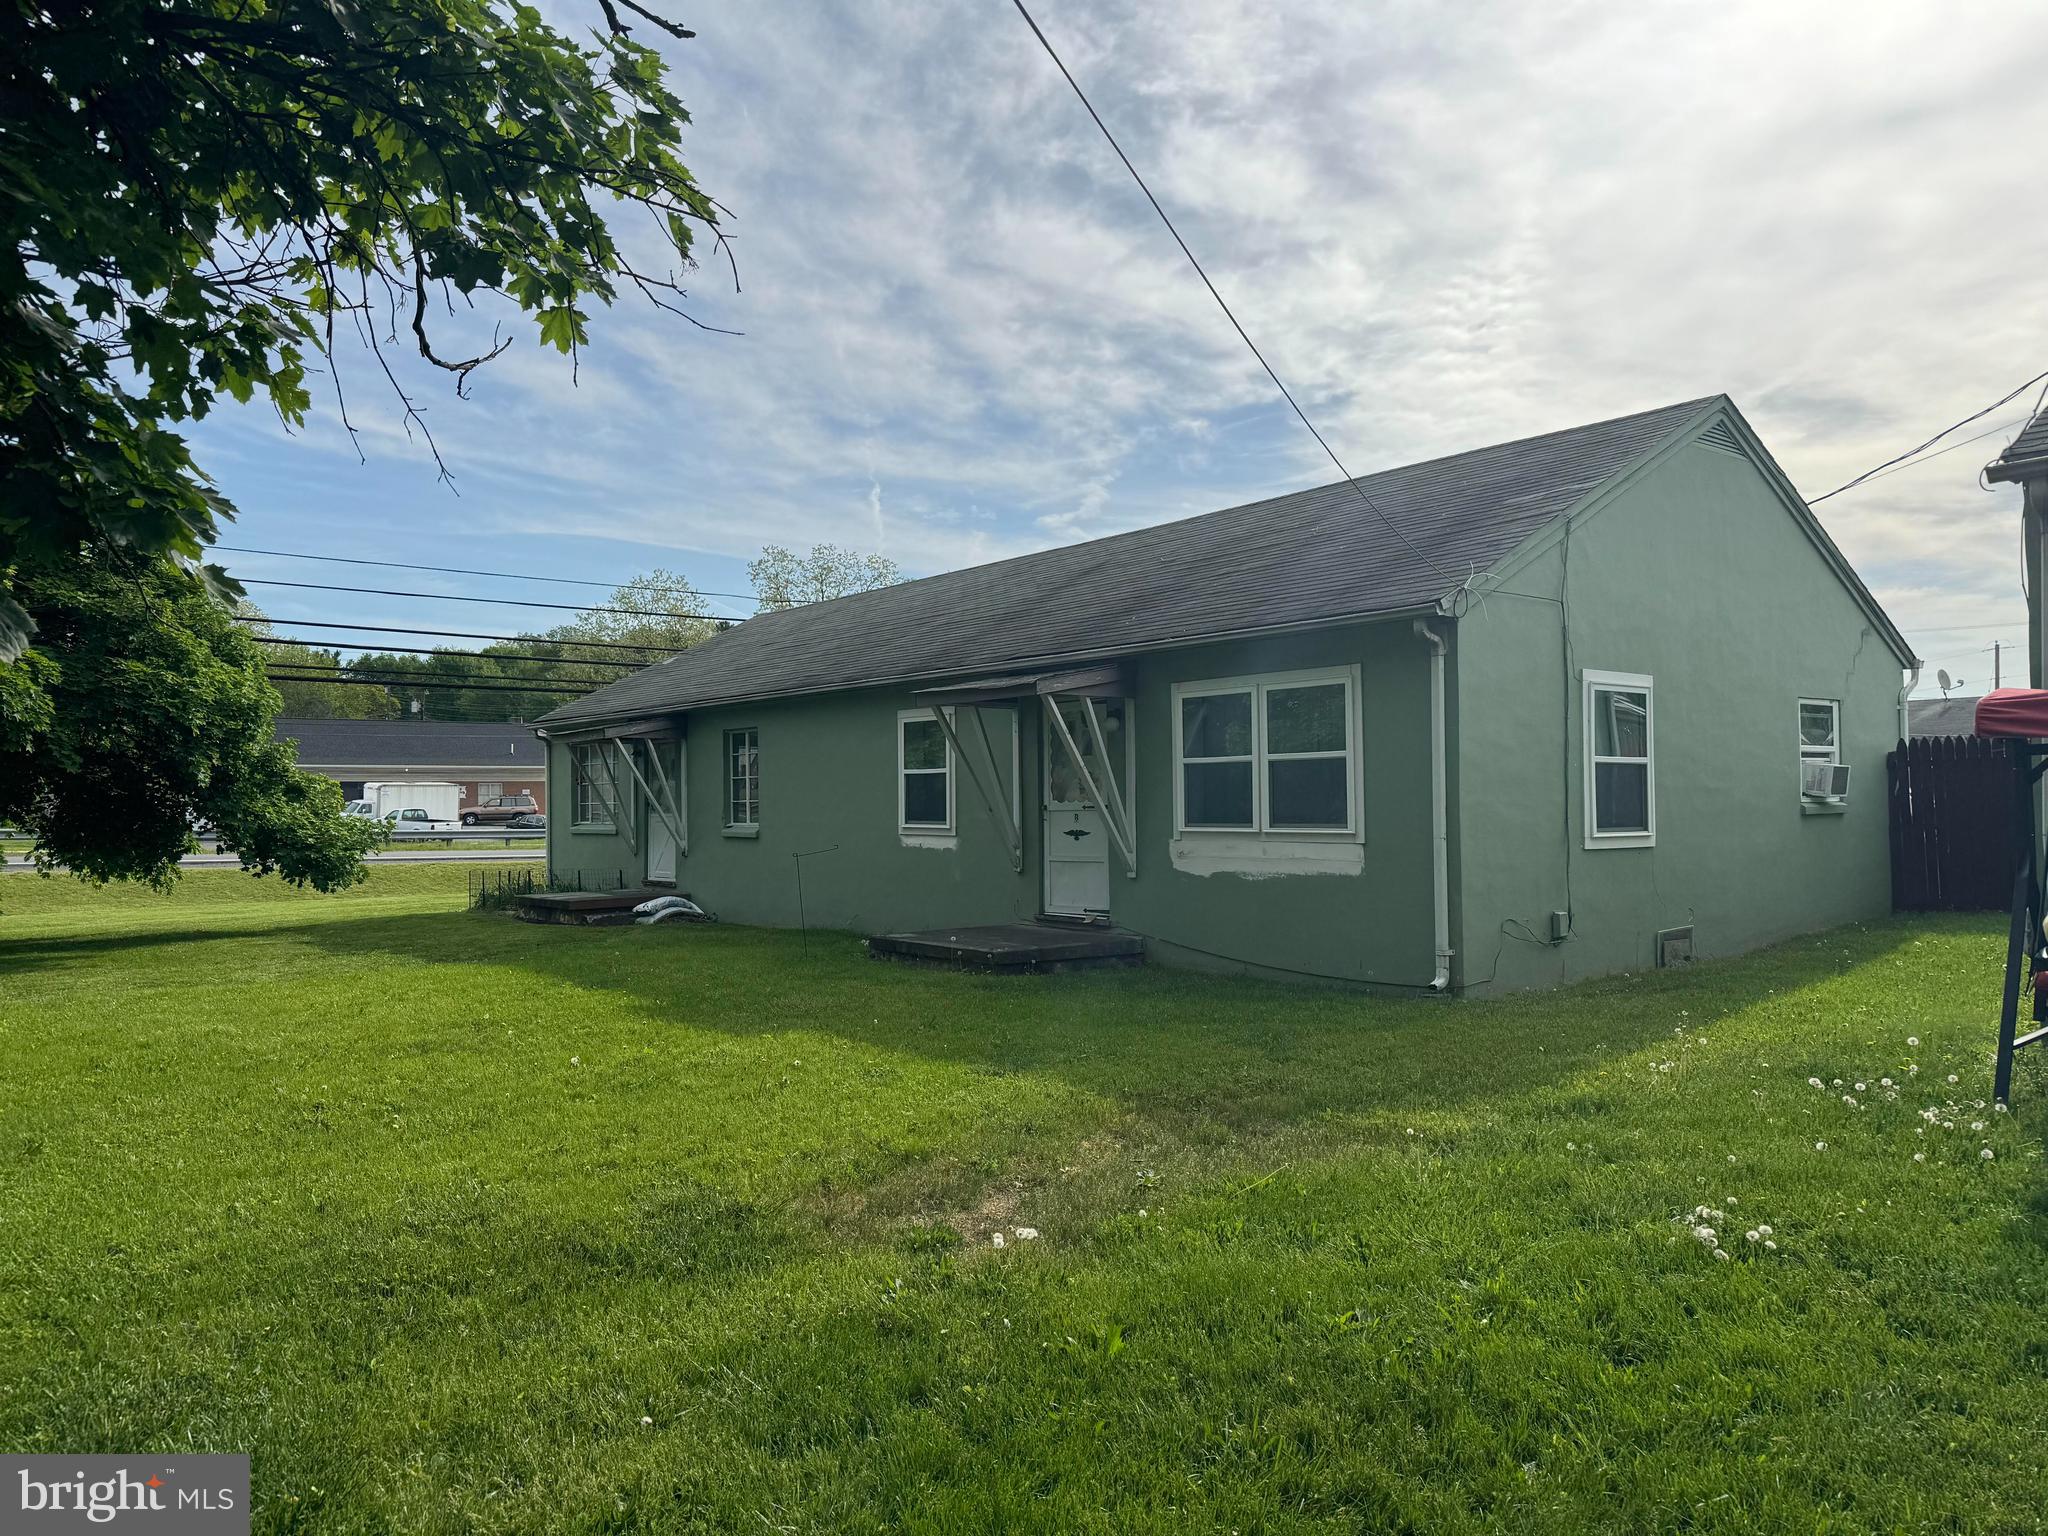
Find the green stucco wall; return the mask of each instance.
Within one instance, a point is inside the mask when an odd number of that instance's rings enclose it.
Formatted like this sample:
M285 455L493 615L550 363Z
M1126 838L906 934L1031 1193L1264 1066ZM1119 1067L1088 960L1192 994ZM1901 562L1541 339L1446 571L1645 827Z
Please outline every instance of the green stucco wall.
M1137 829L1137 878L1112 854L1109 899L1115 922L1150 938L1155 960L1318 976L1383 985L1422 985L1431 975L1426 648L1406 620L1132 657L1135 775L1127 785ZM867 690L693 713L687 717L690 851L679 863L677 886L727 921L784 926L797 923L796 853L838 846L803 860L804 915L809 924L864 933L1025 920L1040 911L1042 717L1033 709L983 709L1008 803L1011 735L1021 726L1024 869L1013 872L1006 846L965 770L956 768L955 847L905 847L896 826L897 712L916 707L907 691ZM1174 682L1343 666L1358 667L1364 839L1361 866L1350 873L1270 877L1190 873L1173 861L1173 779L1170 690ZM549 861L558 880L580 875L591 884L638 880L643 869L645 808L638 790L627 792L643 827L640 853L616 835L572 828L567 743L551 741ZM762 809L757 837L723 835L723 732L744 727L759 730ZM980 737L964 709L956 722L969 751L980 757Z
M1885 755L1896 740L1901 663L1754 463L1713 447L1687 443L1646 469L1460 619L1456 686L1457 973L1464 991L1533 986L1654 964L1657 929L1692 924L1699 956L1728 955L1786 935L1884 913L1889 897ZM1580 678L1585 669L1654 676L1657 831L1653 848L1584 848ZM1842 701L1842 757L1852 768L1851 792L1842 815L1802 814L1795 716L1801 696ZM1573 938L1546 944L1552 910L1571 911Z
M1504 567L1497 586L1436 627L1449 643L1447 716L1453 985L1480 994L1654 965L1656 931L1690 924L1702 958L1885 911L1889 892L1885 756L1896 734L1900 661L1755 462L1694 442L1667 451ZM1424 987L1433 973L1428 648L1406 618L1127 657L1136 765L1126 785L1136 823L1136 877L1112 853L1109 904L1116 925L1145 936L1154 961L1405 988ZM1036 706L983 708L1004 808L1021 770L1023 869L1017 870L967 771L955 766L955 837L947 847L906 846L896 816L898 712L918 707L909 690L860 690L688 715L689 846L676 885L728 921L790 927L798 921L797 855L803 853L804 918L812 925L870 933L1026 920L1042 910L1042 720ZM1172 688L1176 683L1355 667L1363 834L1334 872L1282 873L1257 859L1223 870L1200 836L1175 838ZM1654 677L1656 846L1584 847L1581 679L1586 669ZM644 868L646 806L628 785L642 846L571 826L567 746L550 743L550 863L557 878L638 882ZM1797 700L1838 700L1852 792L1839 814L1812 814L1799 794ZM762 813L757 836L723 832L723 733L743 726L759 731ZM1570 938L1551 943L1551 912L1570 912ZM963 708L959 733L978 759L981 737Z

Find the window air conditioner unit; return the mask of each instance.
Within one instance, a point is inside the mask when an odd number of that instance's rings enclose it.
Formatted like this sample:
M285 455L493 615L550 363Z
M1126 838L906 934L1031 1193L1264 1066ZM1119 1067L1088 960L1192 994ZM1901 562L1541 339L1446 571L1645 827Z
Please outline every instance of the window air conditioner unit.
M1828 800L1844 800L1849 792L1850 766L1845 764L1811 761L1802 763L1802 793L1809 797Z

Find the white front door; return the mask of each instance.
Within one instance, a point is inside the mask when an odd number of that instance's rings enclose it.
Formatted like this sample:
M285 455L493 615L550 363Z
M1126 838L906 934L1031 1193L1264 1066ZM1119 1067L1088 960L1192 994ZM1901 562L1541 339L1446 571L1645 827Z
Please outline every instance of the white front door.
M1051 915L1106 918L1110 908L1109 839L1101 807L1092 799L1064 744L1049 726L1044 732L1044 910ZM1080 700L1060 700L1059 709L1096 785L1101 786L1109 766L1101 762ZM1124 706L1121 700L1097 700L1095 708L1112 754L1123 745Z
M647 806L646 849L646 881L651 884L675 884L679 848L668 818L650 801ZM649 760L645 765L645 771L650 785L657 795L661 793L665 782L672 787L677 781L679 762L674 742L652 741L645 746ZM650 759L660 753L660 772Z

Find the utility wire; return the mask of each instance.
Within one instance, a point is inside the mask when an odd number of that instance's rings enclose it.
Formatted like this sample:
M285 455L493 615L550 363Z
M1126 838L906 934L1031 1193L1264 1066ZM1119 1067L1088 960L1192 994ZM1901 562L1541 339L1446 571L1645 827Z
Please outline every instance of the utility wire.
M2021 383L1999 399L1966 417L1944 428L1922 443L1868 470L1821 496L1810 498L1806 504L1810 507L1863 483L1880 473L1919 455L1945 437L2006 404L2035 385L2048 379L2048 371L2044 371Z
M423 628L373 625L324 620L300 620L240 615L233 615L237 622L254 625L263 624L423 636L434 636L514 643L540 643L588 648L656 653L658 657L676 654L679 648L673 646L558 638L532 635L502 635Z
M1845 490L1926 465L1931 460L2025 423L2032 419L2030 415L2008 420L1990 429L1928 453L1908 462L1898 463L1887 469L1874 470L1850 485L1839 488Z
M391 686L436 685L456 688L489 683L533 684L548 692L587 692L604 685L588 679L562 680L518 676L476 677L460 672L426 670L409 672L388 666L344 667L334 671L301 663L272 661L265 665L273 673L291 672L306 674L294 680L355 680L379 682Z
M530 694L568 695L580 698L592 690L584 690L490 683L409 685L403 682L344 677L321 673L299 676L272 672L265 675L272 681L303 683L324 683L342 686L370 686L399 692L413 686L419 691L497 691Z
M632 671L648 664L641 661L628 661L594 658L544 656L535 654L494 652L408 646L378 645L372 654L404 654L425 656L602 668ZM256 643L274 646L294 646L308 649L328 650L346 647L360 651L368 649L361 642L343 639L251 636ZM276 664L291 665L288 660Z
M1246 331L1124 150L1021 0L1011 2L1083 106L1186 257L1223 313L1297 416L1361 500L1409 550L1445 581L1456 580L1413 542L1375 502L1344 465Z
M212 545L213 549L243 554L445 574L457 574L489 578L584 586L613 590L627 584L589 579L566 578L528 573L513 573L467 568L451 568L424 564L222 545ZM701 596L725 597L748 601L759 601L759 594L705 591L692 587Z
M445 601L550 609L584 613L606 613L637 617L688 620L701 620L731 624L743 621L732 616L631 609L601 605L584 605L513 599L378 589L273 579L241 578L243 584Z

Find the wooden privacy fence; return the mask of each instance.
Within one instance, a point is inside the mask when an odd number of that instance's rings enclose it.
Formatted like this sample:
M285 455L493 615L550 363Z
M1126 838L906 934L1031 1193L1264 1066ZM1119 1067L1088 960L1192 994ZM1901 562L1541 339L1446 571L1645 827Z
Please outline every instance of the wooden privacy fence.
M1998 910L2010 906L2015 863L2015 756L2006 740L1970 736L1920 737L1902 743L1887 757L1893 909L1898 910Z

